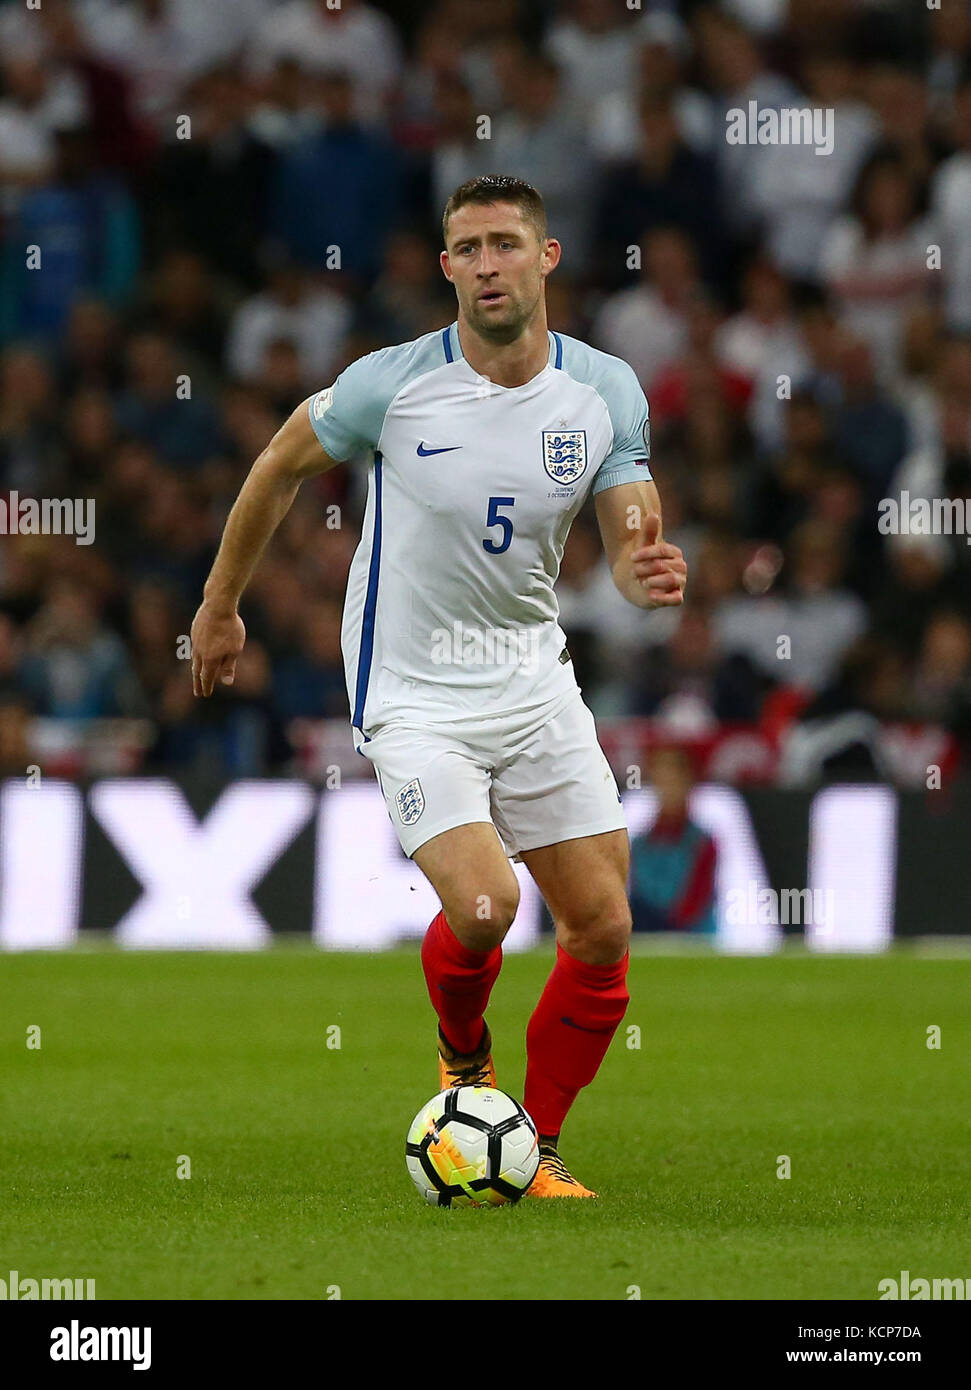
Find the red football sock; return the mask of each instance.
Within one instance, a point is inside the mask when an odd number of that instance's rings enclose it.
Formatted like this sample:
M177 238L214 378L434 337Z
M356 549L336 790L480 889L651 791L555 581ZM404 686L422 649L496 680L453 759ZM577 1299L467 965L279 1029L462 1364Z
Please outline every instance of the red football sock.
M629 1002L626 981L629 952L617 964L589 965L570 956L559 944L555 964L527 1028L527 1062L524 1104L542 1136L558 1136L566 1115L581 1088L593 1080Z
M483 1037L483 1015L493 985L501 967L502 953L500 944L486 952L471 950L461 943L448 925L443 909L431 923L425 935L421 950L422 963L432 1004L439 1018L441 1029L450 1045L459 1053L473 1053L478 1047Z

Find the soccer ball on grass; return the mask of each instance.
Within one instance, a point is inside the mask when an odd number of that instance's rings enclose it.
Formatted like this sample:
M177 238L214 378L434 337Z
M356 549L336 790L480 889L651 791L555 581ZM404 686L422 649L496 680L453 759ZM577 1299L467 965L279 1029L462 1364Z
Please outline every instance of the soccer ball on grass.
M406 1146L406 1165L417 1188L430 1205L452 1207L499 1205L519 1201L533 1181L540 1161L536 1127L524 1108L504 1092L485 1086L461 1086L444 1091L423 1106L409 1129Z

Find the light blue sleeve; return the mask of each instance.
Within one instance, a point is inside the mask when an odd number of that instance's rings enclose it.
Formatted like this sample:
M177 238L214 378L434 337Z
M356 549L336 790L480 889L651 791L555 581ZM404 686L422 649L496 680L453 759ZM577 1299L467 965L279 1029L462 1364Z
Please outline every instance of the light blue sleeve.
M364 451L377 449L388 410L396 395L411 381L445 363L441 332L436 331L412 342L380 349L353 362L338 377L332 386L318 392L308 403L310 423L322 447L338 463Z
M607 406L613 430L613 439L610 451L597 470L593 486L594 494L608 488L631 482L651 481L652 477L650 466L650 427L648 402L635 374L628 364L613 357L595 387Z
M323 449L335 461L343 461L365 450L376 448L389 402L386 375L375 361L382 353L371 353L355 361L339 375L333 385L318 392L309 402L309 416L312 427Z

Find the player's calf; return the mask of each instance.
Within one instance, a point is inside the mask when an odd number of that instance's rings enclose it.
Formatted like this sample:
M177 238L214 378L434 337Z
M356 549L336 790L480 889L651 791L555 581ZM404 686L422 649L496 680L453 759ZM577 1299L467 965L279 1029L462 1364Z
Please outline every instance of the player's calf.
M463 1058L471 1059L482 1050L485 1008L501 966L502 956L501 946L497 944L487 951L478 951L465 946L452 929L445 913L441 911L430 925L422 943L421 957L430 999L439 1019L440 1033L449 1049Z
M430 998L439 1020L439 1074L441 1089L462 1084L496 1084L491 1058L491 1040L483 1016L502 961L501 943L514 919L519 903L519 886L491 823L473 822L435 836L416 851L414 858L442 900L443 908L428 929L422 944L422 962Z

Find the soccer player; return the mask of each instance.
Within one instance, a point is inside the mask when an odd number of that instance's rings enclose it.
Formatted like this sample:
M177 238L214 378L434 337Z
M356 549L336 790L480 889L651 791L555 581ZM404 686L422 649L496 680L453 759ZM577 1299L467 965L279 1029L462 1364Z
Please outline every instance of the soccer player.
M368 450L372 457L362 537L350 569L341 638L355 745L372 763L402 847L429 879L443 905L424 937L420 956L438 1021L440 1085L496 1084L485 1012L520 896L510 858L524 862L548 905L556 926L556 962L527 1028L524 1102L539 1130L541 1162L530 1192L539 1197L595 1197L570 1174L557 1150L562 1124L579 1090L593 1080L628 1004L628 836L616 784L575 680L553 589L569 527L591 492L615 586L632 604L645 609L682 604L687 569L680 549L662 540L659 498L649 470L648 402L628 364L547 329L544 282L561 258L537 190L513 177L490 175L469 180L453 193L444 212L442 270L457 292L458 317L447 329L364 356L294 412L257 459L233 507L191 631L194 692L209 697L217 681L231 683L246 634L236 606L267 542L286 513L302 480Z

